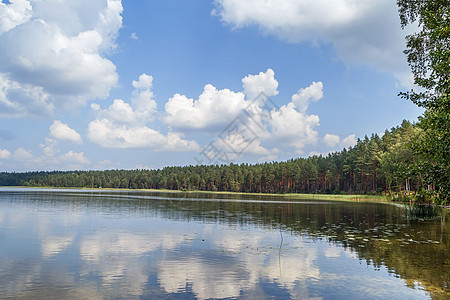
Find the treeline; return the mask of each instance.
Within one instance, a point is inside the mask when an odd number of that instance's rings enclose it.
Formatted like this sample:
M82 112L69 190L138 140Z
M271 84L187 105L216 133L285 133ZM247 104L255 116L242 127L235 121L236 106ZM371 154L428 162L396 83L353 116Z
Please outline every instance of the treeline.
M105 188L156 189L214 191L273 193L314 193L337 194L383 194L398 197L404 197L421 190L433 190L433 185L424 185L423 179L410 168L415 159L410 144L422 134L419 128L407 121L403 121L402 125L386 131L381 137L376 134L358 141L354 147L327 155L293 159L283 162L272 162L251 165L247 164L210 165L171 167L155 170L123 170L51 172L0 173L0 186L44 186L67 187Z

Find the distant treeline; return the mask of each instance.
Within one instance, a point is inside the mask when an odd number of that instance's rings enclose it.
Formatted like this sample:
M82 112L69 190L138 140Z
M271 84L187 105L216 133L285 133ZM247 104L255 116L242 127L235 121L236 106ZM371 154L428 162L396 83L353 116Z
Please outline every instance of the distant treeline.
M292 159L285 162L271 162L251 165L247 164L209 165L171 167L155 170L116 170L94 171L68 171L13 173L0 173L0 186L38 186L102 188L158 189L245 192L274 193L314 193L337 194L384 194L402 198L420 190L425 191L434 189L433 185L425 185L422 178L409 168L415 159L410 145L421 133L419 128L407 121L403 121L402 125L385 131L381 138L377 133L358 141L354 147L327 155Z

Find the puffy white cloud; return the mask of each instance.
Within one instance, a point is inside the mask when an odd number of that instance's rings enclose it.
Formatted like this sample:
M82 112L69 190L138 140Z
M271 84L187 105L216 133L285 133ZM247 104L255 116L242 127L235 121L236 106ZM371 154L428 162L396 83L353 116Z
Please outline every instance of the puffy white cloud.
M210 84L205 85L204 90L197 100L189 98L184 95L176 94L165 104L165 110L166 114L163 120L167 124L175 128L190 129L197 129L209 131L217 130L221 126L226 126L236 118L240 112L246 108L262 93L266 97L274 96L278 94L278 82L274 77L274 71L270 68L265 72L261 72L256 75L250 74L242 79L243 92L235 92L228 89L219 90Z
M323 140L328 147L334 147L340 143L340 137L338 135L332 134L328 134L328 133L324 136Z
M66 163L84 164L88 164L89 163L89 159L84 156L84 152L77 153L71 150L70 151L60 157L59 160Z
M132 86L137 89L151 89L153 85L153 77L144 73L142 74L141 74L138 80L138 81L133 80L132 82Z
M269 134L260 130L256 132L250 130L249 128L241 127L235 130L225 131L224 134L214 141L212 145L207 145L201 153L199 160L204 159L211 161L217 160L218 163L229 163L239 158L244 153L252 154L262 157L258 160L265 161L274 160L279 152L276 148L272 149L268 149L261 145L262 140L262 136L266 136ZM247 124L246 126L251 124Z
M213 141L211 146L206 146L201 154L211 162L218 158L219 163L225 163L233 160L245 153L263 156L262 160L275 160L281 150L272 146L278 144L294 148L295 152L302 154L305 146L315 144L318 139L318 133L315 128L319 125L319 117L313 114L308 115L306 111L310 103L320 100L323 96L323 82L314 82L308 87L300 89L292 97L292 101L279 108L269 97L278 94L278 83L271 68L265 72L261 72L257 75L248 75L242 80L244 93L248 101L244 101L243 93L237 93L226 90L228 94L239 95L241 100L236 101L243 110L236 109L233 116L230 110L226 111L226 107L216 112L210 97L208 102L202 99L204 92L197 102L184 96L177 95L166 104L166 111L178 112L172 116L171 122L177 122L187 128L205 128L206 124L213 125L221 117L227 116L225 126L217 139ZM219 92L212 86L207 86L207 88L217 94ZM204 124L201 118L208 119ZM251 101L248 97L255 97ZM203 103L210 103L209 107Z
M9 151L5 149L0 149L0 159L7 159L11 157L11 155L10 151Z
M307 145L315 144L318 139L318 133L315 128L320 125L319 120L319 116L312 114L308 115L306 111L310 103L320 100L323 96L323 86L322 82L313 82L309 87L300 89L297 93L292 96L292 101L287 104L282 106L278 109L273 109L269 113L271 117L267 120L268 135L261 135L262 139L277 142L294 148L296 153L303 154L303 148Z
M31 15L32 8L30 2L25 0L16 0L12 1L8 4L0 2L0 34L28 21L30 19Z
M134 111L130 104L120 99L116 99L112 102L114 103L102 112L102 113L107 119L122 123L133 123L135 119L135 116ZM91 106L94 110L98 110L100 106L95 106L94 102Z
M98 104L92 102L91 107L99 116L118 124L136 125L145 123L153 119L157 109L157 104L153 98L152 85L153 78L145 73L140 76L138 81L133 81L132 84L135 88L132 94L131 103L128 103L121 99L114 99L113 104L103 111Z
M325 156L326 154L318 152L319 151L310 151L308 154L309 157L316 156Z
M67 141L75 143L80 144L82 143L82 139L80 135L66 124L63 123L59 120L55 120L51 126L50 127L50 137L55 139Z
M58 151L58 150L55 149L58 143L58 141L52 138L46 137L45 139L45 143L40 145L43 149L43 154L48 157L54 157Z
M60 169L78 169L90 163L90 160L85 156L84 152L76 152L71 150L59 156L60 151L57 147L59 143L59 140L49 137L45 138L45 143L41 144L42 152L41 154L35 155L29 150L19 147L12 155L13 160L21 163L28 168L34 168L44 170L48 170L57 168Z
M342 140L341 145L342 147L347 148L355 146L357 142L355 135L356 134L352 134L346 137Z
M189 98L184 95L176 94L165 103L165 115L163 119L165 123L175 128L213 130L217 130L217 126L223 126L232 121L246 105L244 93L230 91L229 89L218 90L210 84L206 84L202 93L197 100Z
M118 78L115 65L103 55L115 47L114 41L122 24L122 5L120 0L101 0L61 1L17 0L7 4L0 3L0 73L2 84L0 96L0 107L8 107L10 116L23 116L29 114L41 115L40 110L49 113L56 107L67 108L82 104L89 99L108 97L111 88L116 85Z
M248 100L252 100L258 96L259 94L264 93L268 97L274 96L278 94L278 81L274 77L274 71L269 68L265 73L261 72L257 75L249 75L242 79L243 86L245 94Z
M301 111L296 110L294 105L291 101L289 104L281 107L279 111L274 112L271 114L272 118L271 123L272 130L271 135L271 139L278 140L289 146L291 146L295 148L296 153L301 154L303 153L303 148L309 144L316 144L318 133L314 128L319 125L319 116L313 114L309 115Z
M303 88L299 89L297 93L292 96L292 101L296 106L299 111L305 112L309 106L310 102L316 102L321 99L323 98L323 83L319 81L320 82L314 82L308 87L303 89Z
M341 140L341 139L338 135L332 134L327 133L323 138L323 142L329 147L335 149L338 147L341 148L346 148L353 147L357 142L355 136L355 134L351 134Z
M43 91L42 87L36 87L28 84L24 84L8 79L6 75L0 73L0 117L19 117L28 114L43 116L50 116L54 106L50 100L48 94Z
M155 130L143 125L137 126L131 126L117 124L110 120L104 118L102 119L97 119L89 123L88 130L88 136L91 141L103 147L110 148L153 148L157 150L180 151L194 151L199 149L198 144L194 141L183 140L181 134L170 132L166 136Z
M153 117L157 111L157 103L153 99L154 96L152 91L153 83L153 77L144 73L140 76L138 81L133 81L132 84L135 89L132 94L131 100L135 108L135 118L137 122L146 122L153 119Z
M31 162L35 160L35 157L30 153L32 152L24 149L25 148L19 147L13 154L13 159L17 161L24 162Z
M114 100L113 104L106 109L102 110L98 104L91 104L91 108L98 115L96 119L90 122L88 126L88 137L90 141L103 147L112 148L152 148L156 150L177 151L191 151L200 149L198 145L195 141L184 140L181 133L169 132L166 136L158 131L148 127L146 123L152 120L157 112L157 104L153 98L152 85L153 77L142 73L138 81L133 81L132 84L135 89L132 94L131 104L119 99Z
M259 26L264 33L273 35L294 43L308 41L316 45L332 43L338 57L348 64L360 64L376 66L379 70L392 72L400 79L407 73L409 73L406 59L397 59L404 56L402 52L404 48L404 37L408 32L402 32L398 15L398 10L395 1L387 0L374 1L370 0L275 0L271 1L261 0L215 0L216 8L213 13L219 16L222 20L235 28L239 28L251 25Z

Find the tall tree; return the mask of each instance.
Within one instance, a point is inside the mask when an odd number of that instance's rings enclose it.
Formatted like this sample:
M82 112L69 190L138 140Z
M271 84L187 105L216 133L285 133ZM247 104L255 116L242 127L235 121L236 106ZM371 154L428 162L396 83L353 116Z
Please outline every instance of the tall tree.
M429 188L428 193L433 192L438 202L445 203L450 201L450 103L449 99L450 85L450 0L397 0L402 28L409 24L418 23L418 32L407 36L407 47L405 53L414 76L415 83L424 90L417 92L412 90L401 95L405 98L426 109L424 115L419 118L419 125L424 131L423 138L414 145L415 152L422 157L421 161L416 164L416 168L422 175ZM432 188L435 184L436 189Z

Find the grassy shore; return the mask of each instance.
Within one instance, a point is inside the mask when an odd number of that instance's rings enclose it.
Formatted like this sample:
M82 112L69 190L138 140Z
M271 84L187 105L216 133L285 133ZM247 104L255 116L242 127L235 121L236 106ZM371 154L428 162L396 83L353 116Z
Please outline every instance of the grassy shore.
M177 190L157 189L138 189L116 188L97 188L75 187L57 187L47 186L41 187L19 186L0 186L0 187L21 188L50 189L63 189L84 190L107 191L123 191L146 192L172 193L199 194L231 195L264 196L278 197L282 200L314 200L337 201L360 202L398 203L407 203L410 201L399 201L387 196L379 195L347 195L325 194L302 194L290 193L282 194L260 193L237 192L219 191L200 191L196 190L188 191ZM450 211L450 206L440 205L436 205L446 209ZM436 204L429 204L434 205Z
M220 191L204 191L194 190L188 191L160 189L137 189L115 188L97 188L75 187L61 187L45 186L41 187L19 186L8 186L14 188L27 188L50 189L69 189L105 191L111 190L112 191L133 191L174 193L185 193L218 194L231 195L270 196L293 199L313 200L326 200L349 201L364 201L391 202L387 197L378 195L346 195L324 194L303 194L289 193L283 194L261 193L236 192Z

